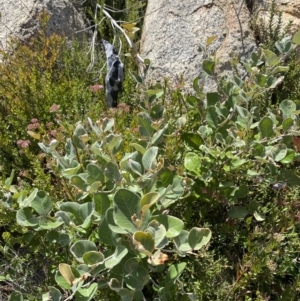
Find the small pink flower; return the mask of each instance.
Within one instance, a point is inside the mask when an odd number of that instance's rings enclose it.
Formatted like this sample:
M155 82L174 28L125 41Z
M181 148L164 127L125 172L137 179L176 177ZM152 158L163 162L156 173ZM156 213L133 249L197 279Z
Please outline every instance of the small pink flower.
M51 136L56 137L57 131L55 130L51 130L50 132Z
M38 122L38 119L34 118L31 120L31 124L32 122L33 124Z
M92 85L94 86L90 86L90 90L93 92L97 92L98 90L103 89L103 85Z
M130 107L125 103L120 103L119 105L118 103L118 108L127 113L130 111Z
M30 142L29 140L26 140L22 142L21 147L23 148L27 148L29 146Z
M52 113L58 111L60 107L59 105L55 104L53 104L50 108L50 112Z
M41 125L37 122L38 123L33 123L28 125L27 129L30 130L34 130L39 128L40 126Z
M30 142L29 140L18 140L17 143L17 145L21 147L21 148L25 148L29 146Z

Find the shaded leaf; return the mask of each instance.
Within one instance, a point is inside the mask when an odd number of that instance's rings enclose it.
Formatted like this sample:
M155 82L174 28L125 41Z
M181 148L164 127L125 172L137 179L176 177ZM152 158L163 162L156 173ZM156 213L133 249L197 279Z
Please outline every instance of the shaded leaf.
M54 287L50 287L52 286L48 287L49 291L48 293L44 294L43 293L42 300L43 301L60 301L62 298L61 292L57 289Z
M18 291L13 291L15 292L12 292L8 300L9 301L23 301L23 297L22 293Z
M130 273L126 275L125 276L125 281L127 286L131 289L135 291L141 291L146 284L147 284L150 279L149 273L147 269L142 266L138 266L137 268Z
M88 301L92 300L92 299L96 293L98 288L98 284L97 283L93 283L87 288L80 288L80 289L76 291L75 297L76 301Z
M90 252L86 252L83 256L83 260L85 264L89 265L93 265L102 263L104 260L104 256L101 252L95 251L88 251Z
M234 206L229 209L228 214L229 217L237 219L246 217L247 216L249 212L248 211L245 207L241 206Z
M214 72L215 62L210 60L204 60L202 64L202 68L209 76L213 76L214 74Z
M125 257L128 252L127 248L124 246L120 246L122 245L118 246L117 246L114 253L110 258L105 261L105 267L109 269L113 268L115 266Z
M120 189L115 193L114 200L114 207L115 205L114 214L114 219L117 225L122 228L132 233L133 233L137 230L137 226L134 223L132 219L135 215L138 218L140 215L140 197L132 191L125 189Z
M83 255L88 252L91 251L97 251L97 248L94 242L87 240L78 240L71 246L70 250L73 255L76 259L78 261L82 263L84 262L83 259Z
M258 127L260 132L262 136L262 138L269 138L273 136L274 134L273 127L273 123L272 119L268 117L265 117L259 122Z
M203 144L203 140L201 136L199 135L198 134L185 132L184 134L183 132L182 138L186 145L194 149L199 149L200 145Z

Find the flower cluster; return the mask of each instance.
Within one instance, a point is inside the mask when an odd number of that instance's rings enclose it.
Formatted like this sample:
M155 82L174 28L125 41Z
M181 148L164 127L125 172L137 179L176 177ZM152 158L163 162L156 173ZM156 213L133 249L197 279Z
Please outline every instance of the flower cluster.
M127 113L130 112L130 106L129 106L125 103L120 103L119 105L118 103L118 108Z
M28 130L35 130L40 128L40 123L39 125L38 119L34 118L31 120L31 122L27 127Z
M22 148L26 148L30 145L30 141L28 140L18 140L17 143L18 146Z
M57 131L56 130L52 130L51 129L50 134L52 137L56 137L57 133Z

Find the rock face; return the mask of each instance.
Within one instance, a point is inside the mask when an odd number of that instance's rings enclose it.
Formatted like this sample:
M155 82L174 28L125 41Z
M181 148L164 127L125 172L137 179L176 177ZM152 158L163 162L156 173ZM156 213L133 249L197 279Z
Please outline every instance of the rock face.
M39 25L37 18L40 12L44 9L51 15L47 28L48 33L54 33L63 34L67 37L70 38L76 35L76 31L84 29L85 25L80 13L75 9L70 0L66 1L62 0L0 0L0 11L1 15L0 24L0 47L7 49L8 45L7 43L10 36L18 38L25 41L37 32Z
M257 47L254 35L250 27L251 14L257 12L264 15L271 1L237 0L171 0L148 0L148 4L145 18L141 44L141 55L145 58L150 58L151 66L146 79L150 81L162 80L166 77L174 84L178 83L180 76L184 78L186 90L190 93L193 79L200 75L200 64L208 55L198 50L200 44L206 44L207 38L216 36L216 39L209 48L209 53L215 53L220 62L217 71L220 76L231 72L229 61L232 54L240 58L249 56ZM292 17L299 20L300 6L300 0L278 0L279 8L286 12L284 17ZM207 80L205 84L205 90L215 88L215 82Z
M299 29L300 25L300 1L298 0L276 0L276 2L277 10L282 12L282 16L283 26L287 25L291 20L293 23L291 27L291 33L294 33ZM257 1L254 7L256 14L257 12L258 18L262 18L263 20L267 22L269 17L269 8L271 4L272 0L260 0L262 1Z

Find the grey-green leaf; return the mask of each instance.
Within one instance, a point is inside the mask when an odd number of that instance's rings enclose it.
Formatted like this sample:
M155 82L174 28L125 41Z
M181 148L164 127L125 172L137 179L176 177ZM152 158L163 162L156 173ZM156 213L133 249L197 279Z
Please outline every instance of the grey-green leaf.
M199 228L195 227L191 229L188 236L188 242L192 250L199 250L209 242L211 238L211 230L207 228Z
M43 191L39 191L31 203L31 207L40 215L44 216L46 215L51 211L52 207L52 202L50 196L48 195Z
M139 205L140 201L140 197L132 191L125 189L119 189L116 193L114 197L114 207L115 205L114 214L114 219L117 225L122 228L132 233L133 233L137 230L137 226L134 224L132 219L134 216L139 217L140 213L140 207Z
M151 125L152 125L152 121L150 117L147 113L142 112L138 114L138 117L139 131L141 135L146 137L150 138L154 132L154 130Z
M88 301L92 300L92 299L96 293L98 288L98 284L97 283L93 283L87 288L80 288L80 289L76 291L75 298L76 301Z
M228 214L229 217L237 219L246 217L247 216L249 212L248 211L245 207L241 206L234 206L229 209Z
M83 255L88 252L91 251L97 251L97 248L94 242L87 240L79 240L72 245L70 249L71 252L78 262L84 263L83 262Z
M292 116L291 115L295 110L296 112L296 104L291 100L284 100L280 103L279 107L283 114L283 118L287 118Z
M142 161L143 165L146 170L154 170L156 166L156 157L158 153L158 147L154 146L153 146L148 149L147 150L144 155L143 154Z
M23 208L17 211L16 218L18 224L22 226L29 227L34 227L38 225L39 223L39 222L38 218L33 215L30 208L26 207L27 208Z
M50 301L48 300L55 301L60 301L62 298L61 292L57 289L54 287L50 287L52 286L48 287L49 291L48 293L44 294L43 293L42 300L43 301Z
M267 116L260 120L260 121L258 125L258 128L262 136L262 138L269 138L273 136L274 134L273 126L273 122L272 119Z

